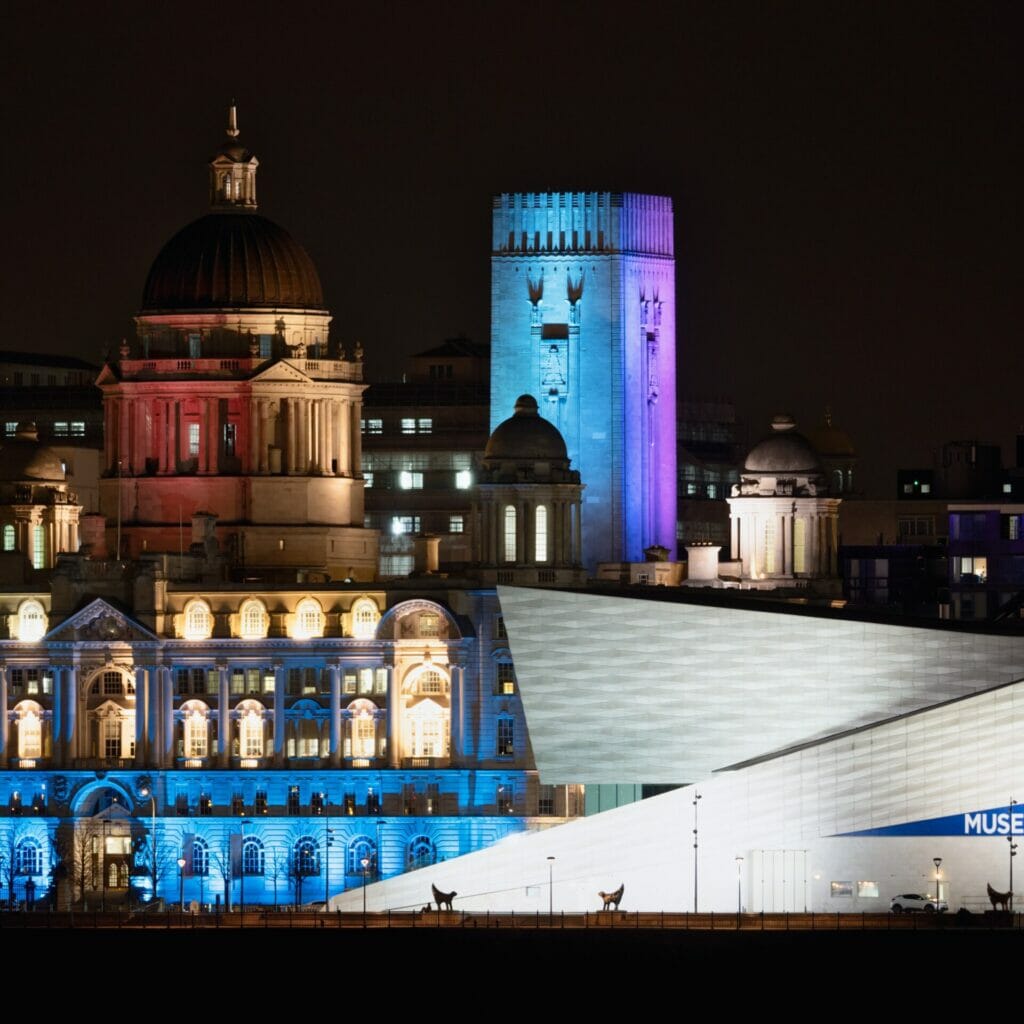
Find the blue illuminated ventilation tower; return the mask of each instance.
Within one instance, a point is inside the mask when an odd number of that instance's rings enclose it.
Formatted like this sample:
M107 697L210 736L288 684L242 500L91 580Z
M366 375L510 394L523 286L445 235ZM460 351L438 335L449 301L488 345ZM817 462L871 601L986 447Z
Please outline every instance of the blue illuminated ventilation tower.
M600 562L641 561L645 547L661 545L674 554L676 534L675 375L675 302L672 204L670 198L629 193L589 192L547 192L543 193L502 193L493 199L491 429L504 419L520 394L534 395L541 414L555 424L566 440L569 456L585 486L583 516L583 562L591 570Z

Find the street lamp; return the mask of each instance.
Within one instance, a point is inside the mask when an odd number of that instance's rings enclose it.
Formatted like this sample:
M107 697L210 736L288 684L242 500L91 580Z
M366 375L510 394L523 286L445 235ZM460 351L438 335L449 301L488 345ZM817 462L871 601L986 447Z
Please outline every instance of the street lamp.
M942 857L936 857L932 859L935 866L936 878L935 910L937 914L939 911L939 903L940 869L942 862Z
M547 859L549 866L549 918L553 917L553 866L556 858L553 856L548 856Z
M184 909L183 887L184 889L184 876L183 874L186 863L185 857L178 857L177 864L179 868L179 906L182 913Z
M370 862L369 858L365 856L359 861L362 867L363 881L362 889L363 901L363 927L365 931L367 920L367 908L366 899L367 873Z
M742 913L742 865L744 858L741 856L736 856L735 858L737 869L737 914Z
M694 853L694 913L697 913L698 907L698 801L702 798L701 794L695 792L693 801L694 815L694 826L693 831L694 841L693 845Z
M329 879L330 851L333 844L334 829L325 826L325 840L324 844L325 854L325 885L324 894L325 910L329 910Z
M1010 833L1007 837L1009 848L1009 910L1012 915L1013 911L1013 890L1014 886L1013 881L1013 868L1014 864L1013 859L1017 854L1018 845L1014 840L1014 807L1018 804L1015 799L1011 798L1009 805L1009 809Z
M151 870L153 885L153 891L152 898L156 901L158 880L157 869L157 848L156 825L156 806L155 793L150 787L146 786L140 790L140 795L144 798L149 798L151 805L152 822L151 827L152 851L152 859Z

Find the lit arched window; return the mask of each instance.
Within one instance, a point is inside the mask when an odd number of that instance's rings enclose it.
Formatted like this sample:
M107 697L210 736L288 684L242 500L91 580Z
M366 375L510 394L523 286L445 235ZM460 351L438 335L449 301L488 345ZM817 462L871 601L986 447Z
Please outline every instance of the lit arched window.
M361 599L354 603L352 614L352 630L354 638L371 639L375 636L376 628L380 618L380 614L376 604L371 599Z
M436 847L432 840L425 836L420 835L412 839L407 850L407 868L412 870L436 863Z
M42 757L42 709L37 703L30 701L24 701L13 708L17 717L17 736L18 758L23 759L37 759Z
M356 700L349 706L351 739L351 756L358 758L372 758L376 756L376 723L374 714L375 706L369 700Z
M18 615L18 639L23 642L34 642L40 640L46 632L47 624L47 617L41 604L34 600L26 600L20 605Z
M409 756L441 758L449 755L449 716L447 711L432 700L426 698L417 704L405 715Z
M40 524L33 527L33 567L37 569L42 569L46 567L46 530L44 526Z
M213 616L209 606L204 600L194 599L186 606L184 616L184 628L185 638L191 640L202 640L207 639L211 636L213 629Z
M438 671L431 669L421 673L416 680L416 693L424 695L441 695L447 693L447 682L444 676Z
M299 603L295 617L294 637L298 639L308 639L322 636L324 629L324 614L318 602L312 598L306 598Z
M187 758L206 758L209 752L207 706L200 701L190 701L185 704L182 709L184 716L184 753Z
M516 544L516 511L515 507L511 505L506 505L504 511L504 561L509 562L515 562L517 557Z
M263 707L256 701L243 701L238 708L240 716L239 725L239 753L242 758L262 758L264 753L264 725L262 715Z
M269 619L266 609L262 602L257 599L249 599L243 603L240 612L240 636L245 639L261 639L266 637Z
M320 874L320 854L318 842L311 837L306 836L299 839L296 843L293 851L295 875L299 877L307 877Z
M354 875L366 873L371 876L376 875L377 863L376 843L368 836L362 835L356 837L350 842L347 853L347 872ZM364 869L363 862L364 860L369 861Z
M545 505L538 505L535 511L535 557L537 562L546 562L548 558L548 511Z
M209 869L209 849L205 840L200 837L195 837L192 842L191 855L191 874L201 876L207 876Z
M243 843L241 860L242 866L242 874L247 875L263 875L265 868L265 851L262 841L255 837L247 837Z
M39 841L32 838L27 838L18 842L14 852L14 860L15 870L18 875L37 876L43 874L42 851Z
M3 551L13 551L15 548L15 529L13 525L8 524L3 527Z

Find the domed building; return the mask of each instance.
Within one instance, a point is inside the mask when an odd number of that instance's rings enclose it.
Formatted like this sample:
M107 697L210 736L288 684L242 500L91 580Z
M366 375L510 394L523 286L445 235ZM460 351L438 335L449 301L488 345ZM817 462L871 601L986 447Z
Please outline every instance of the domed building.
M478 477L476 504L473 511L478 558L485 579L502 583L539 584L565 584L583 581L582 559L581 498L583 488L578 471L571 469L565 441L557 427L540 415L537 402L531 395L522 395L516 400L513 415L496 426L487 443Z
M77 551L79 544L79 519L81 508L66 482L65 470L60 457L54 450L40 443L34 423L23 422L18 424L15 436L5 442L0 450L0 531L3 552L22 552L36 569L52 568L59 553Z
M752 448L746 458L739 483L733 486L729 500L731 524L732 558L742 563L742 580L753 585L763 581L767 586L801 585L801 581L837 577L838 512L841 499L828 496L828 481L816 449L797 429L791 417L782 415L774 417L770 433Z
M137 345L122 344L119 359L108 362L98 380L104 399L106 444L99 505L111 531L120 522L120 557L136 557L144 551L177 550L181 525L200 509L217 516L216 537L230 564L281 575L314 573L329 578L373 579L376 562L377 533L364 529L360 441L362 397L362 352L358 347L351 358L329 344L330 321L316 268L306 251L281 227L257 213L256 186L257 158L240 142L235 109L231 108L225 142L209 161L209 212L177 233L159 252L146 278L141 309L136 317Z

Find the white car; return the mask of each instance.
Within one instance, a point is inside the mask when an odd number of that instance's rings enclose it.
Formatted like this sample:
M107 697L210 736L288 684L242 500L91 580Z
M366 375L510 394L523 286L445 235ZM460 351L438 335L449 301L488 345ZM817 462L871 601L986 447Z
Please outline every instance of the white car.
M948 903L944 900L936 900L933 896L909 893L893 897L890 902L890 908L893 913L899 914L905 912L922 910L929 913L937 912L942 913L948 911Z

